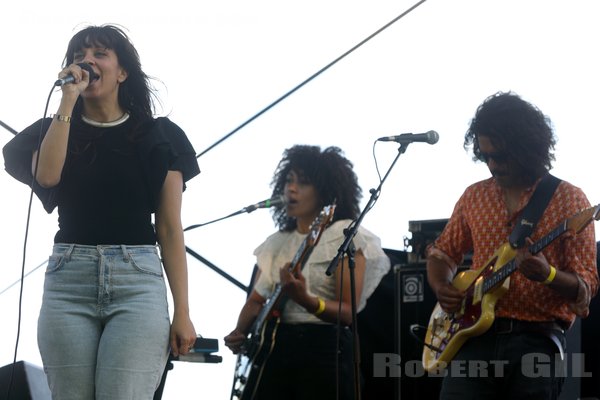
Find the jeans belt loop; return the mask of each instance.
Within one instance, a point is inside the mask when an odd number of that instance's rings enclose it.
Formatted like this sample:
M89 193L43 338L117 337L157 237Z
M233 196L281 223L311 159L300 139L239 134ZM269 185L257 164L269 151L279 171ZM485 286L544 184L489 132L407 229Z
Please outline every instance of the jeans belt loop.
M121 247L123 254L123 259L125 262L129 262L130 256L127 250L127 249L126 245L122 244Z
M75 244L70 244L67 249L64 255L66 261L70 261L73 250L74 250Z

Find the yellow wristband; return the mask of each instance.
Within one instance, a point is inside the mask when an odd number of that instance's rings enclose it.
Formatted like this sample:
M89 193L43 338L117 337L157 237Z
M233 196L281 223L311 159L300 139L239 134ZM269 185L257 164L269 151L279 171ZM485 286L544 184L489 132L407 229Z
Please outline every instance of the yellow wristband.
M555 267L551 265L550 266L550 272L546 280L542 282L544 283L542 284L548 285L551 283L552 283L556 276L557 271Z
M325 302L322 298L318 297L317 296L318 302L318 306L317 310L312 314L316 316L317 316L323 313L325 309Z
M70 123L72 117L58 114L54 114L50 117L54 118L59 121L67 123Z

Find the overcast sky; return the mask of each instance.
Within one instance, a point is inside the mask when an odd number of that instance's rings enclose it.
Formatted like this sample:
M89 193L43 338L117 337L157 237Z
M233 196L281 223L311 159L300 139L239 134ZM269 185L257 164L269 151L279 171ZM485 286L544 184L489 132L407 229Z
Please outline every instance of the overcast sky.
M362 223L381 237L384 247L403 250L409 221L447 218L466 185L489 176L486 166L472 161L462 146L464 133L477 106L492 92L512 90L540 107L553 120L558 141L553 173L584 189L593 205L600 202L598 112L600 88L598 50L600 4L594 0L429 0L198 160L203 173L188 184L182 214L184 226L206 222L229 214L270 196L269 181L284 149L296 144L338 145L354 163L367 203L370 188L379 186L372 145L377 137L436 130L441 138L437 144L415 143L401 156L385 184L379 200ZM1 71L0 120L19 131L43 116L46 100L60 67L69 38L88 24L117 23L126 28L139 52L145 72L154 77L163 101L162 115L167 115L184 129L198 154L413 5L412 1L307 0L300 2L265 0L133 2L109 0L79 5L65 0L39 1L6 2L0 15ZM189 255L191 316L200 335L220 339L222 364L177 363L167 379L164 398L228 399L235 360L221 340L234 326L245 293ZM254 261L253 250L275 229L268 210L260 210L186 232L186 245L244 283L248 281ZM0 292L20 277L29 195L29 188L0 173L3 258ZM44 274L42 267L25 279L22 327L18 359L41 365L35 337ZM56 228L56 213L47 216L38 200L34 199L25 265L26 272L47 260ZM18 285L0 295L1 341L0 366L12 362L17 326ZM377 143L374 150L381 173L385 173L399 150L395 143ZM4 145L13 135L0 127L0 145ZM60 93L53 93L49 114L55 112Z

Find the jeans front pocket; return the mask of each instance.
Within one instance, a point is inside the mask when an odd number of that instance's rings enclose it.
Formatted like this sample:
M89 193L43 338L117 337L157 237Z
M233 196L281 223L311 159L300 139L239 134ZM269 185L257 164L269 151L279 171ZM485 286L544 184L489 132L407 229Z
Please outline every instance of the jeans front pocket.
M55 244L52 253L49 257L46 269L46 273L52 273L57 271L62 268L67 260L73 249L73 245L59 244Z
M128 247L127 250L129 257L133 266L137 271L159 277L163 277L163 269L161 260L155 248L140 248L142 249Z

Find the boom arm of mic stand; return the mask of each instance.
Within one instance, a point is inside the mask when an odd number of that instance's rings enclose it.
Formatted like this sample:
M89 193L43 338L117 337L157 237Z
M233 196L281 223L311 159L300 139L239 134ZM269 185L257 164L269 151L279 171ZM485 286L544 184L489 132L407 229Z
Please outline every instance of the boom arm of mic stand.
M187 252L216 272L247 293L249 288L243 284L233 277L225 272L209 261L191 249L186 245L186 252Z
M186 245L186 252L187 252L229 281L243 290L247 293L249 288L243 284L209 261L191 249ZM189 226L183 229L184 232L190 230L203 226L226 219L243 213L248 212L254 211L254 209L250 210L247 208L245 208L240 210L226 216L201 224L197 224Z
M380 194L382 186L396 163L401 154L405 152L409 144L410 143L402 143L398 149L398 153L380 183L377 189L370 189L371 196L367 204L356 221L353 222L345 231L345 240L339 248L337 254L331 262L326 271L327 276L331 276L337 267L340 259L343 255L348 253L348 248L358 229L365 215L374 205Z
M183 230L184 232L190 230L207 225L226 219L234 216L237 215L247 212L246 209L243 209L228 215L205 223L192 225L187 227Z
M0 120L0 126L2 126L3 127L14 135L17 135L18 133L18 132L8 125L4 123L4 122Z

